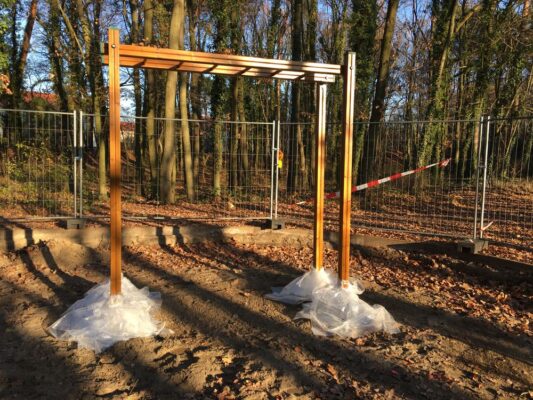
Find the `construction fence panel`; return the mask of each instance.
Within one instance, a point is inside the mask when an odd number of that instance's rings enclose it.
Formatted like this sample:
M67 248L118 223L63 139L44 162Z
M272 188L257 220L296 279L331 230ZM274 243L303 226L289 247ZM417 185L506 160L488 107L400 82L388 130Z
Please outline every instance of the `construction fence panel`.
M376 228L380 229L469 236L473 231L476 185L476 144L452 139L459 134L469 137L479 134L479 124L475 121L448 121L444 123L419 122L413 123L394 122L373 124L356 122L354 128L354 143L353 186L360 185L417 168L423 163L430 164L455 156L457 160L446 167L424 170L392 181L354 192L352 198L352 219L354 227ZM280 175L280 208L288 219L301 220L302 216L312 217L312 205L310 201L302 204L302 200L309 199L312 193L313 153L307 150L312 147L312 124L281 124L280 144L287 149L285 156L287 167ZM327 143L326 190L333 192L339 187L341 128L339 124L328 124ZM338 215L338 202L330 199L326 204L327 226L336 230ZM440 138L439 145L433 145L424 160L419 154L425 137L430 134Z
M532 118L494 119L483 117L479 120L418 121L396 121L376 123L356 122L354 127L353 186L362 185L352 196L352 226L356 229L374 229L460 238L484 237L493 241L529 247L533 240L533 149ZM313 155L313 125L309 123L281 123L280 128L280 147L284 152L283 168L279 172L279 202L277 208L281 217L302 226L309 226L312 219ZM340 125L328 123L327 142L326 191L335 192L339 186ZM335 231L338 226L338 200L327 200L325 208L326 227Z
M189 120L184 125L180 119L155 118L153 122L141 117L121 116L122 157L122 186L123 216L132 219L253 219L270 218L271 209L272 161L272 145L273 123L265 123L199 120ZM108 202L100 195L108 190L107 185L100 187L98 159L98 135L93 115L84 115L84 128L86 140L83 194L85 214L95 217L108 216ZM175 201L171 205L165 196L164 185L165 179L162 173L170 169L163 167L165 134L166 130L174 131L174 150L170 163L173 167L171 173L175 175ZM101 125L107 133L107 118L103 117ZM191 184L187 185L187 168L190 172Z
M395 179L355 193L353 199L353 219L355 226L360 226L417 233L461 237L472 237L475 215L478 162L477 156L479 143L480 125L478 121L470 120L459 120L455 121L438 121L367 123L357 123L355 128L356 142L361 144L355 151L355 167L356 185L412 171L413 173ZM426 169L421 168L434 165Z
M277 135L279 139L279 156L281 160L277 165L275 185L275 214L297 226L304 227L311 227L313 215L313 205L312 200L315 181L314 161L315 135L315 125L311 122L292 123L288 122L277 123ZM340 149L340 124L326 123L326 151L325 188L327 192L337 190L339 161L338 156ZM338 223L338 203L334 201L327 201L324 210L325 228L331 230L335 230Z
M34 219L75 217L78 208L76 191L78 183L76 168L77 125L75 113L21 110L0 109L0 210L0 217L7 220Z
M533 118L512 118L502 119L484 118L485 143L482 149L483 157L481 172L485 175L486 189L480 191L481 204L478 231L480 237L493 241L513 244L531 248L533 241Z
M352 221L354 229L375 229L463 238L482 237L492 241L528 247L533 241L533 117L498 119L483 116L480 120L356 122L354 128L353 186L369 183L371 187L355 191L352 198ZM188 120L185 125L180 119L153 119L123 116L121 124L122 150L122 193L124 217L134 219L158 218L181 219L255 219L280 217L303 227L310 227L313 215L312 199L314 183L314 123L301 123ZM0 109L0 217L6 220L109 216L108 135L108 117L75 112L70 113ZM339 182L341 125L329 123L327 127L326 191L335 193ZM174 152L169 160L171 173L175 175L175 198L172 205L164 199L162 173L170 169L162 166L165 132L174 132ZM325 211L326 229L336 230L338 226L338 201L328 199ZM449 159L449 164L437 164ZM420 167L436 164L424 170Z

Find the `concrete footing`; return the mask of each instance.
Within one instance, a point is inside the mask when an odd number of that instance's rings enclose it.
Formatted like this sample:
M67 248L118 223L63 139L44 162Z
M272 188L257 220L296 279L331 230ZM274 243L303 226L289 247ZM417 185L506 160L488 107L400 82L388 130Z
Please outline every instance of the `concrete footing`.
M466 239L468 240L460 241L457 245L457 249L460 253L477 254L483 250L488 248L489 242L483 239Z
M273 218L269 220L268 220L267 224L269 229L276 230L284 229L285 227L285 221L281 219L277 219Z
M66 228L69 229L81 229L85 228L85 219L81 218L72 218L66 220Z

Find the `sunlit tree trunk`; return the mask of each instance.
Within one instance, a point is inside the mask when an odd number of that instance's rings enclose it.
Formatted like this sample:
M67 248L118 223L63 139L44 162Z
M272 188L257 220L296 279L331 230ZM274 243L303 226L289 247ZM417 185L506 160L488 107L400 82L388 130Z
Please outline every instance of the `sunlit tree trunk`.
M201 77L199 74L191 74L191 78L190 95L191 103L192 119L198 120L202 117L201 104L200 81ZM197 122L192 123L193 147L193 176L194 182L198 182L200 171L200 152L201 148L200 135L200 123ZM196 1L188 0L187 5L189 20L189 38L192 51L193 50L198 50L196 35L198 31L198 16L199 10L193 6Z
M47 28L50 33L48 40L49 56L51 61L51 65L53 73L53 81L55 90L59 97L61 111L72 111L69 107L68 96L64 84L64 68L63 64L64 56L61 49L61 33L60 12L58 8L58 0L50 0L50 14Z
M165 120L163 138L163 147L161 165L161 200L167 204L173 204L175 200L176 170L176 145L175 138L176 134L175 127L176 99L177 80L178 76L176 71L167 71L165 91ZM183 41L183 33L184 29L183 25L184 17L184 0L174 0L169 32L169 49L179 49Z
M377 161L381 154L380 143L380 133L381 123L383 120L385 112L385 101L387 90L391 60L392 40L396 22L396 16L399 3L399 0L389 0L388 3L385 25L381 46L378 71L374 96L372 104L369 129L368 130L368 136L366 156L371 158L367 165L370 167L366 171L365 181L371 179L371 171L379 174L381 171L376 171Z
M134 92L135 116L134 146L136 167L136 190L138 194L144 194L144 179L143 168L142 145L142 120L137 117L142 117L142 92L140 78L140 73L139 69L135 68L132 73ZM130 35L132 44L137 44L139 41L139 33L140 29L139 22L139 13L138 0L130 0L129 4L131 13L131 31Z
M21 45L20 50L15 59L15 63L13 66L13 71L11 79L11 85L13 96L12 98L13 102L12 104L13 108L19 108L22 101L22 95L24 75L27 63L27 59L30 47L34 24L37 16L37 0L32 0L29 6L29 9L24 30L23 40ZM16 44L16 33L14 36L14 41ZM16 53L16 45L14 50Z
M154 70L149 69L145 71L146 83L146 99L145 103L146 107L145 113L146 119L146 136L148 151L148 156L150 167L150 176L151 196L155 199L158 195L158 155L156 143L155 123L156 107L156 82ZM144 40L149 46L153 41L154 7L152 0L145 0L144 5Z
M215 29L216 31L214 43L216 52L225 52L227 48L230 35L229 32L229 19L228 12L230 5L226 0L210 0L209 3L215 22ZM215 200L219 199L222 193L222 188L221 184L222 178L223 156L223 125L216 122L213 131L213 192ZM225 79L219 76L215 76L211 90L211 112L215 120L224 118L226 114L225 104L227 99L227 89Z
M101 107L102 103L101 98L103 90L101 86L102 81L99 77L101 76L101 67L97 44L100 39L96 37L99 31L94 29L91 26L83 0L76 0L76 8L78 21L81 23L83 42L84 46L83 50L85 70L91 93L91 104L94 115L95 131L99 141L98 158L99 196L101 200L107 199L106 170L106 136L103 130ZM100 18L101 4L101 0L98 0L94 5L95 14L94 18L97 22Z
M291 121L296 124L291 127L291 136L289 139L289 145L287 153L287 162L288 166L287 179L287 189L288 193L292 193L296 191L298 180L299 165L305 162L305 155L300 152L303 146L300 116L301 83L296 81L292 81L291 86ZM302 61L303 53L303 7L302 0L294 0L291 6L291 30L292 52L291 59L294 61ZM303 159L299 157L303 155Z
M351 49L356 52L357 56L356 64L357 86L355 101L355 121L367 121L369 118L370 106L375 78L375 64L374 60L378 11L378 6L376 0L352 0L352 14L350 18L350 25L349 39ZM364 155L365 138L368 132L368 124L356 124L352 174L354 182L365 179L367 172L363 164L363 175L360 179L361 161ZM342 62L342 50L337 43L335 47L336 63ZM337 18L343 26L347 11L344 9L337 12ZM340 121L340 97L341 89L336 89L339 95L337 103L336 118Z

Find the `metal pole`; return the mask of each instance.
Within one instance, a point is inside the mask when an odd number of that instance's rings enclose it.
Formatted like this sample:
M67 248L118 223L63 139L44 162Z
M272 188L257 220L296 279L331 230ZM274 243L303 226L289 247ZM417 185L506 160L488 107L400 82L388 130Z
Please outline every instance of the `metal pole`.
M343 109L342 126L343 130L342 159L342 177L340 195L340 216L339 220L340 232L339 231L340 238L338 268L339 280L343 288L349 287L350 264L351 208L353 138L354 125L353 127L356 80L356 53L352 52L346 52L344 58L344 64L342 68L343 84Z
M74 218L77 218L77 194L78 196L77 189L77 113L75 109L73 112L73 175L74 197Z
M274 177L275 173L274 172L277 167L277 160L275 160L275 142L274 144L275 138L276 123L275 119L272 123L271 146L271 168L270 201L270 219L273 220L274 208Z
M277 220L278 216L278 205L279 183L279 169L277 164L278 156L279 158L280 138L280 122L281 121L277 120L276 137L276 165L275 172L276 170L275 179L275 197L274 212L274 216Z
M80 148L79 157L79 175L80 183L79 187L80 195L79 216L82 217L83 211L83 152L84 148L83 123L83 111L79 111L79 144Z
M478 150L478 154L476 164L477 164L476 169L476 181L475 204L474 220L473 235L473 239L476 240L477 238L477 229L478 211L479 189L479 183L480 163L482 142L483 134L484 122L484 118L482 115L480 118L479 129Z
M316 109L317 115L315 138L315 190L313 238L314 266L319 271L323 266L324 240L324 209L325 187L324 180L325 176L326 148L326 108L327 84L319 84L316 96Z
M483 163L483 171L482 192L481 205L480 228L480 238L483 239L484 227L484 215L485 211L486 191L487 178L488 162L489 138L490 132L490 116L487 116L487 122L485 132L486 132L485 137L485 153Z

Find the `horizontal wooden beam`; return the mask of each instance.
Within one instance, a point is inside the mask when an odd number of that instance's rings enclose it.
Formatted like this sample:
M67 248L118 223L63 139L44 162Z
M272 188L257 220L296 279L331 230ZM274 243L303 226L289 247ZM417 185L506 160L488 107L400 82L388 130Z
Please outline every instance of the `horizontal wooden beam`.
M121 55L120 60L121 66L165 70L174 70L184 72L205 73L234 76L244 76L264 78L272 78L290 80L300 80L330 83L335 81L335 76L341 74L341 66L334 64L323 64L311 62L300 62L233 55L176 50L158 48L145 46L127 45L121 44L119 50ZM109 50L107 44L102 44L103 63L108 65L109 59L108 54Z

